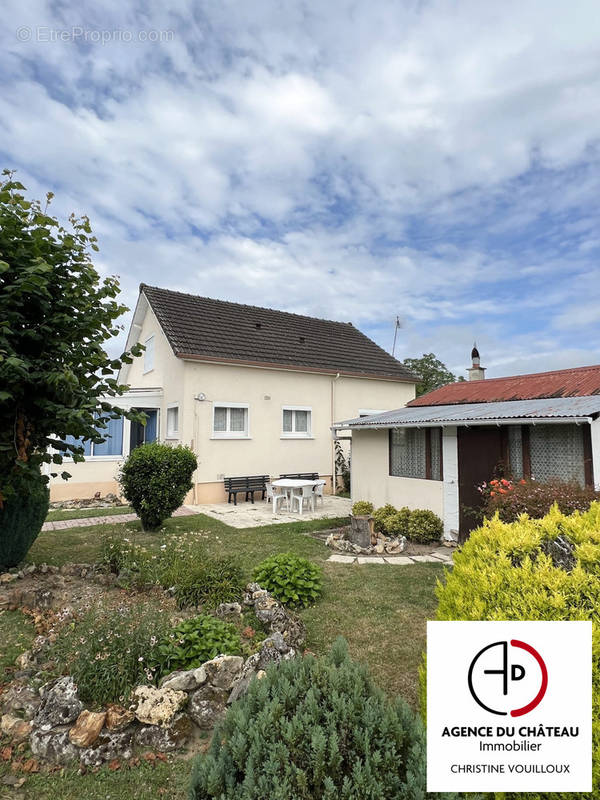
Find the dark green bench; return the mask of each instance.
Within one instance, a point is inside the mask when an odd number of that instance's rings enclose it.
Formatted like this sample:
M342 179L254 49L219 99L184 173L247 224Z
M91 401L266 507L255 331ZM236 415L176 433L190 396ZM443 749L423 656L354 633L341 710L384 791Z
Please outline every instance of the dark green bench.
M246 503L250 497L252 503L254 503L254 492L262 492L262 499L265 499L266 488L266 484L271 478L266 475L258 476L225 477L224 482L225 490L228 494L228 504L233 496L234 505L237 505L237 493L245 493Z

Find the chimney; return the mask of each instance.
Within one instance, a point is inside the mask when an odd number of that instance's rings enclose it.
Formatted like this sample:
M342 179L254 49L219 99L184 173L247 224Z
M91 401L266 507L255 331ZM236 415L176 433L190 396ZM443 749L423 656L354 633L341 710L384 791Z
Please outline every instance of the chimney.
M472 366L468 370L468 381L481 380L485 379L485 368L480 365L480 355L475 342L471 352Z

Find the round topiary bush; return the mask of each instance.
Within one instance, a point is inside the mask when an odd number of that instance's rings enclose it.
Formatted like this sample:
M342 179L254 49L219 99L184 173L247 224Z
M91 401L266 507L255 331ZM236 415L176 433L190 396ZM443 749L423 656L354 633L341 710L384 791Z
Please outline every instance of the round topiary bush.
M412 513L408 507L404 507L395 513L385 518L385 532L390 536L398 537L399 536L408 536L408 528Z
M14 567L24 559L31 546L39 534L48 512L49 502L49 492L47 484L40 473L39 478L30 481L24 482L15 488L15 492L6 498L0 511L0 570Z
M387 518L398 512L397 510L392 504L386 504L373 512L374 526L376 532L387 533L386 522Z
M374 510L374 506L372 502L366 501L358 501L353 504L351 512L355 516L364 516L371 515Z
M144 531L157 530L166 519L182 504L187 493L192 487L192 475L197 466L196 456L189 448L181 446L173 447L165 444L151 443L135 448L122 466L119 476L119 480L125 497L140 518Z
M281 603L293 607L306 607L314 603L320 598L322 591L322 571L320 567L303 558L288 553L273 556L266 559L256 567L253 574L254 580L276 597Z
M192 775L190 794L191 800L255 800L262 797L271 800L392 800L422 800L425 796L425 743L421 724L401 698L389 703L382 691L376 687L365 668L349 659L345 641L338 638L329 656L317 660L311 656L296 658L269 669L264 679L252 681L246 695L232 705L225 718L215 731L209 752L197 758Z
M411 512L406 535L408 539L417 543L428 544L437 542L441 539L443 532L443 522L435 513L429 510L419 509Z

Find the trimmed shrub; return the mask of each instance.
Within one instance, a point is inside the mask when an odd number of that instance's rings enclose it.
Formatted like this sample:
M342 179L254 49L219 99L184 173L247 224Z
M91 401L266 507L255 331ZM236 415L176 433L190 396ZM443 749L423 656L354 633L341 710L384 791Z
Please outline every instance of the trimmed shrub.
M276 597L281 603L293 607L306 607L314 603L320 598L322 591L322 571L320 567L303 558L288 553L273 556L266 559L256 567L253 574L254 580Z
M176 670L186 670L195 668L220 654L235 655L241 652L241 641L235 625L208 615L203 615L181 622L161 640L156 651L160 674L164 675Z
M82 701L101 705L110 702L126 702L130 692L135 686L145 683L152 684L156 678L157 646L170 627L168 616L157 610L137 606L122 606L115 610L100 606L91 610L78 620L61 629L60 635L49 654L50 658L56 661L64 674L73 675Z
M425 544L435 543L441 539L443 532L443 522L435 513L429 510L418 509L411 512L408 524L407 538L413 542Z
M576 511L586 511L592 502L600 500L600 493L589 487L584 488L575 482L565 482L557 479L544 482L529 480L514 481L506 479L496 479L479 487L484 500L483 515L490 519L497 511L501 520L505 522L514 522L523 512L534 518L540 518L546 515L555 502L562 513L571 514Z
M40 532L49 509L49 491L46 483L40 473L39 480L25 482L4 500L3 506L0 510L0 569L7 569L15 566L22 561Z
M197 458L190 449L182 446L173 447L155 442L136 447L124 463L119 474L119 480L125 497L140 518L145 531L157 530L161 525L182 503L187 493L192 487L192 475L197 466Z
M386 523L387 518L398 512L392 504L386 504L373 512L374 526L376 532L385 533L387 532Z
M400 536L408 536L408 527L411 516L412 513L408 507L403 507L398 511L385 519L385 531L388 535L397 537Z
M371 515L374 510L374 506L372 502L366 501L357 501L352 505L351 513L355 516L360 516Z
M329 656L317 660L311 656L296 658L269 669L263 680L253 680L246 694L230 708L224 720L217 728L209 751L196 760L192 776L190 795L191 800L255 800L262 797L271 800L389 800L393 798L420 800L425 797L425 747L422 726L405 703L399 698L391 704L370 678L365 668L349 659L344 639L338 639Z
M497 517L485 522L482 527L474 531L461 549L455 553L453 570L445 573L445 583L438 588L439 604L436 619L445 620L591 620L593 624L593 673L592 677L593 749L593 789L591 793L511 794L502 795L508 800L540 800L544 798L592 800L600 795L600 503L593 503L587 512L564 516L555 505L546 516L538 520L525 517L512 524L505 524Z

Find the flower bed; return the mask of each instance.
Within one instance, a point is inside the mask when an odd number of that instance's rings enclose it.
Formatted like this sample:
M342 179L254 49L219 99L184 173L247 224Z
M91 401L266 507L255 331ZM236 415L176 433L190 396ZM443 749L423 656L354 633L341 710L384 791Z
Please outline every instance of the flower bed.
M14 742L27 741L34 757L58 765L78 761L84 766L95 766L115 758L130 759L136 749L149 747L162 752L178 749L193 739L194 729L211 730L230 704L245 692L253 678L261 678L267 664L293 658L306 637L303 624L259 584L248 584L241 603L220 604L211 615L196 617L179 613L172 598L162 593L162 611L126 604L123 591L111 587L117 577L91 565L68 565L62 569L32 566L1 581L0 608L27 607L40 632L31 650L19 656L15 677L0 697L0 731ZM80 614L82 582L88 592L83 599L83 609L92 602L94 583L104 596L112 592L122 604ZM193 639L182 626L189 625L199 633ZM174 638L168 633L178 616L181 622L173 628ZM221 647L239 651L216 654ZM171 671L174 664L185 668Z

